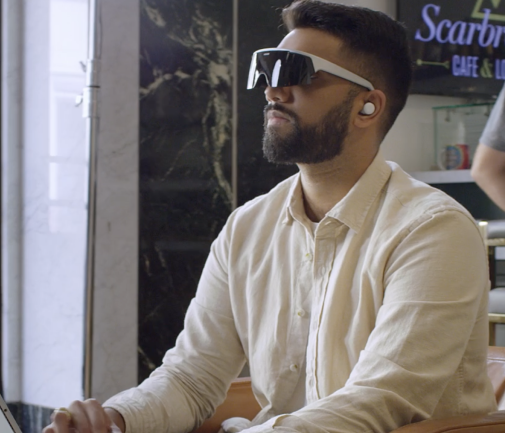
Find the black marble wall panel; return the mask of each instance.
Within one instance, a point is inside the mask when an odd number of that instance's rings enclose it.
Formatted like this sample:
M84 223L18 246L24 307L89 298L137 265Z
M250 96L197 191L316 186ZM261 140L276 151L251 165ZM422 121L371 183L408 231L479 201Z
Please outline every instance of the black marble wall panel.
M217 236L231 210L232 193L236 193L239 205L269 190L283 179L297 171L295 166L274 166L263 159L262 146L264 94L261 89L245 90L251 55L256 49L277 45L285 33L281 26L280 11L290 0L252 0L143 0L141 4L140 109L140 236L139 301L139 381L143 380L160 362L165 351L174 345L177 336L182 329L186 309L195 292L212 240ZM234 79L237 79L238 118L237 161L238 184L236 192L231 189L232 143L232 96ZM233 54L233 3L238 9L238 53ZM238 77L232 77L234 61L238 61Z
M279 182L297 171L296 166L276 165L269 163L264 159L262 151L263 117L263 108L266 104L264 93L262 89L246 90L251 54L258 49L277 46L286 33L282 25L280 14L283 7L291 2L287 0L270 0L266 1L240 0L238 12L239 20L238 63L238 188L238 205L268 191Z
M160 362L165 351L172 346L183 325L184 314L193 295L212 241L218 234L231 210L232 197L231 182L232 56L232 0L142 0L141 6L140 101L140 220L139 285L139 381L143 380Z

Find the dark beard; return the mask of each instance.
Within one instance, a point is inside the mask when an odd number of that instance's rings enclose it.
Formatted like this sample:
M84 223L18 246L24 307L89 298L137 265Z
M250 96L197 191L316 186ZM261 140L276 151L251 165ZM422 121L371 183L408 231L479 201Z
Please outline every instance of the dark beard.
M329 111L318 124L310 126L301 126L297 114L276 103L267 105L264 110L265 118L265 129L263 137L263 152L266 159L270 162L281 164L293 164L297 163L312 164L324 162L332 159L340 154L343 148L343 143L348 134L350 115L353 101L356 95L352 90L343 102ZM276 110L290 116L293 122L293 132L281 137L274 128L268 128L267 124L266 115L269 110Z

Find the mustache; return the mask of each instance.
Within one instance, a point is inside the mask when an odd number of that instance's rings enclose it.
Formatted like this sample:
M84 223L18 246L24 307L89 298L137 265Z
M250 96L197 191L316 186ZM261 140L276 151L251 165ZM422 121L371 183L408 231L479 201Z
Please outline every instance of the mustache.
M266 114L270 111L275 110L283 113L287 115L293 120L298 123L298 115L294 112L288 109L281 104L277 103L270 103L264 107L264 115L266 118Z

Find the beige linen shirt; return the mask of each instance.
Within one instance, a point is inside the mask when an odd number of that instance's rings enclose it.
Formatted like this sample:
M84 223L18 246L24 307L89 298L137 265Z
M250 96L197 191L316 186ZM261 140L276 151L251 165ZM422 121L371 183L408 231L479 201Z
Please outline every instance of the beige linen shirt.
M467 211L445 194L410 177L395 164L386 162L380 153L354 187L321 221L314 234L305 215L299 174L287 179L266 195L258 197L235 211L212 246L196 295L187 312L185 327L174 348L166 353L162 365L138 387L110 399L105 405L119 410L125 418L128 433L187 432L201 423L223 399L230 383L248 359L255 396L263 408L249 432L388 432L400 426L428 418L494 411L496 406L486 367L488 274L485 248L476 225ZM306 406L288 414L301 372L304 365Z

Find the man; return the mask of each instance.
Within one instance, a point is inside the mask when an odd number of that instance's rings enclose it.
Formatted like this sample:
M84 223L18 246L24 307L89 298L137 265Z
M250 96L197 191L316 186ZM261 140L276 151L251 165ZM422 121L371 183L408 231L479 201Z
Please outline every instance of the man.
M190 432L212 413L247 360L250 367L254 393L262 409L246 432L388 432L400 426L428 418L491 411L496 405L486 370L487 338L487 263L482 239L470 215L446 195L409 177L395 163L386 163L378 151L380 143L406 102L410 82L411 66L404 28L383 14L359 8L306 0L299 1L284 9L283 17L289 32L277 49L261 50L253 56L248 87L266 84L264 153L271 162L297 164L301 172L235 211L212 246L196 295L189 308L183 332L158 369L144 383L105 402L105 412L96 401L70 404L72 424L61 410L46 432L66 432L70 424L82 431L105 431L110 419L125 432Z
M471 172L473 178L483 191L505 212L505 85L494 106L485 128L474 156Z

